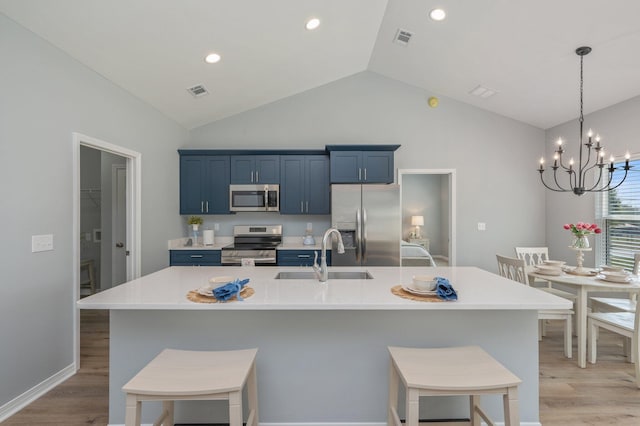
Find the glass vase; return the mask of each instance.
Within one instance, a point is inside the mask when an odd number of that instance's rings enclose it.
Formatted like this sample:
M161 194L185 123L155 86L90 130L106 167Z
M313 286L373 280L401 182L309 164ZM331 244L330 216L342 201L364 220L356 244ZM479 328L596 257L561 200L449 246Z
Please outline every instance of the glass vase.
M590 244L588 239L587 236L576 236L573 240L571 247L577 249L585 249L590 248Z
M195 224L192 225L193 237L193 245L196 246L198 245L198 231L199 225Z

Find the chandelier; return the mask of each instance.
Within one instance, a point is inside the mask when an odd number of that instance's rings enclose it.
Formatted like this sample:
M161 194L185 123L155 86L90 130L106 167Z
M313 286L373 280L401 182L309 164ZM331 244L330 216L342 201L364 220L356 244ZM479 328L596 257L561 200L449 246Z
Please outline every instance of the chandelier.
M612 185L614 171L618 168L614 167L614 157L611 155L608 166L604 159L605 154L604 148L600 143L600 135L593 136L593 132L589 129L586 142L584 142L583 125L583 57L590 53L592 49L586 46L576 48L576 53L580 58L580 105L579 128L579 164L575 165L573 157L566 166L563 160L564 149L562 145L562 139L558 139L557 148L554 153L552 166L554 187L547 184L544 178L544 158L541 158L538 170L543 185L550 190L558 192L572 192L577 195L581 195L587 192L600 192L613 190L623 183L631 166L629 164L630 153L625 155L624 175L620 181ZM558 169L568 174L563 185L558 181L562 180L558 175ZM593 177L593 186L586 187L587 176ZM587 158L583 164L583 157Z

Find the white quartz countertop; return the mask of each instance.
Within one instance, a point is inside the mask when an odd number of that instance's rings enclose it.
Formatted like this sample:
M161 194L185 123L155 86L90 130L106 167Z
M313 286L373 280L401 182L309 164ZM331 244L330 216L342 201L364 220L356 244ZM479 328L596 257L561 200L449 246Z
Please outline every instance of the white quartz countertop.
M275 279L277 272L311 270L310 268L260 267L215 267L173 266L82 299L77 302L80 309L147 310L520 310L571 309L571 301L528 287L475 267L437 267L433 268L399 267L330 267L328 271L369 271L375 279L335 279L322 284L316 280ZM392 294L390 290L394 285L410 283L414 274L439 276L447 278L458 293L458 300L451 302L428 302L405 299ZM188 292L207 284L211 277L228 276L251 279L248 284L256 293L242 301L233 301L225 303L196 303L185 298Z

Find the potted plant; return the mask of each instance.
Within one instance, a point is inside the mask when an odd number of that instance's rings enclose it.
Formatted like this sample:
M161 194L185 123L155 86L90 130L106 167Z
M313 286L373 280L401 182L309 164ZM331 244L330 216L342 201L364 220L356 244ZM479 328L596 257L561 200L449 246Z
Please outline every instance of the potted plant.
M194 231L197 231L199 227L199 225L203 224L203 220L202 217L198 216L190 216L188 219L188 224L191 225Z

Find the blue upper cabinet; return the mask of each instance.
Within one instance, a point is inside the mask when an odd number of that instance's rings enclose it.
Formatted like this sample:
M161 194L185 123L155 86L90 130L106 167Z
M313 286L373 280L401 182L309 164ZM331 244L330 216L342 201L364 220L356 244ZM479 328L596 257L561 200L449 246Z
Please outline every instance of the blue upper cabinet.
M229 156L201 156L181 155L180 160L180 214L229 214L229 190L230 160Z
M330 214L330 198L329 159L327 155L282 155L280 162L280 214Z
M231 165L231 171L230 184L276 184L280 183L280 155L233 155L230 157Z
M371 183L394 183L394 152L400 145L391 145L377 146L378 149L367 150L365 145L361 149L355 150L358 146L351 145L345 146L354 150L346 150L344 146L337 146L333 145L326 148L330 150L330 165L331 175L330 179L331 183L360 183L364 184ZM378 147L389 147L386 150Z

